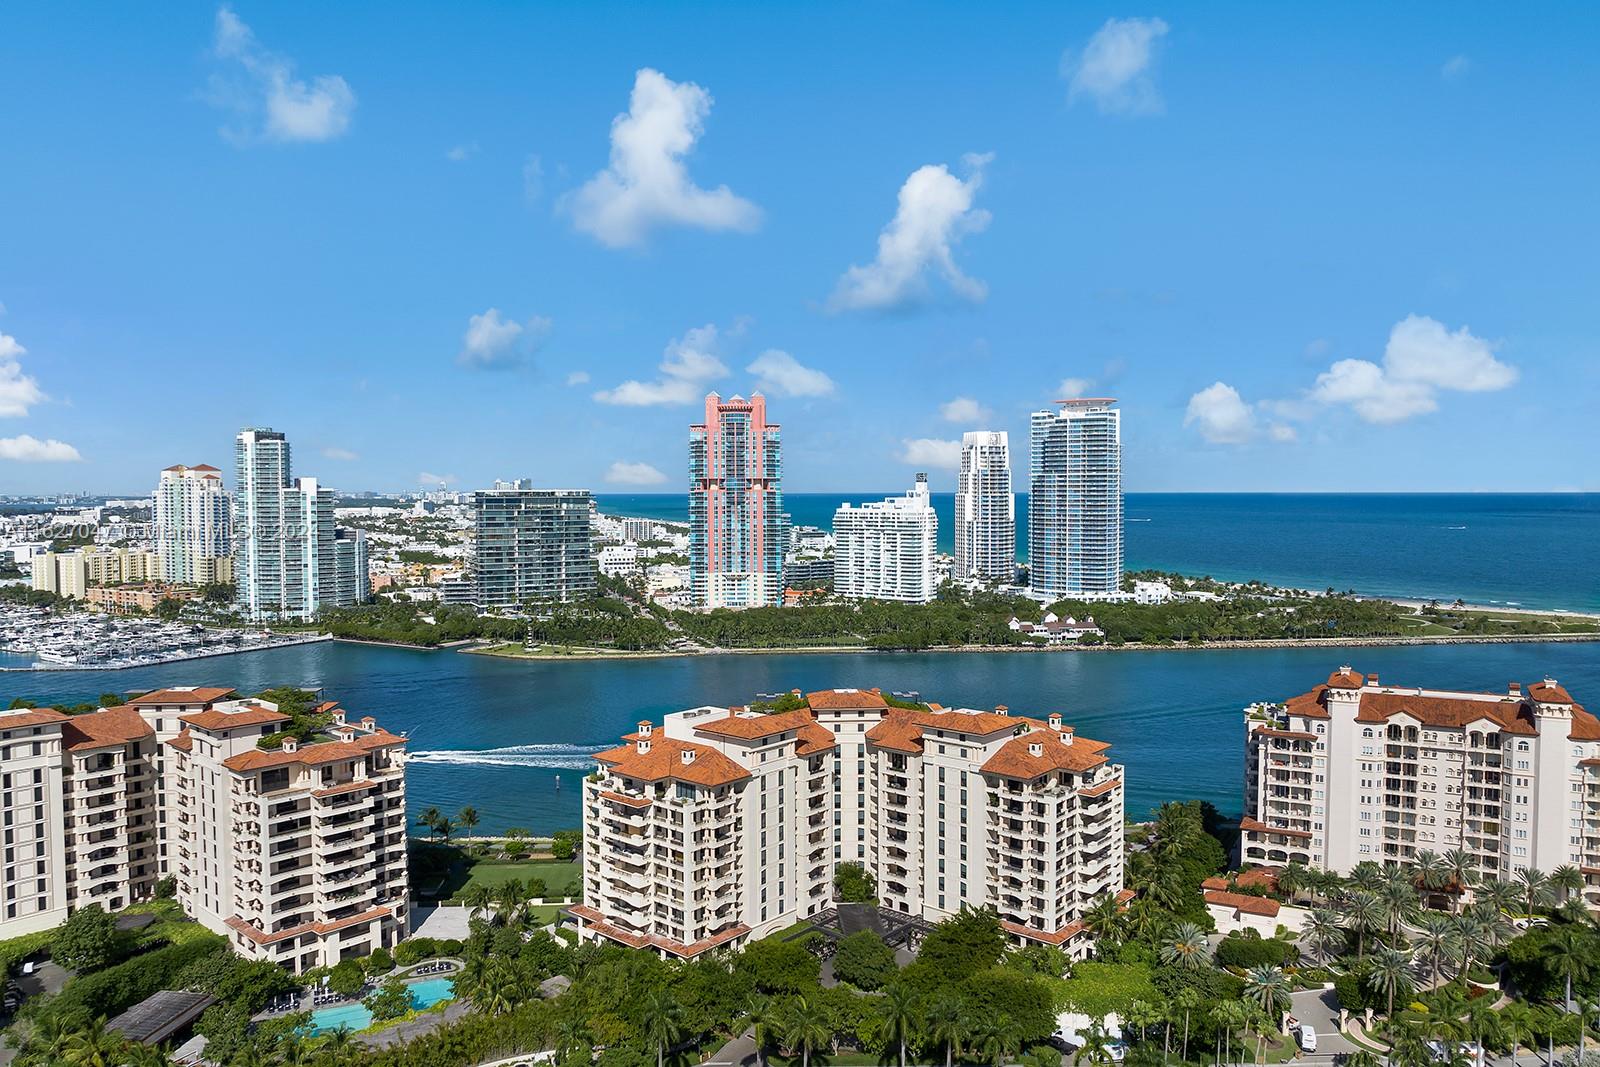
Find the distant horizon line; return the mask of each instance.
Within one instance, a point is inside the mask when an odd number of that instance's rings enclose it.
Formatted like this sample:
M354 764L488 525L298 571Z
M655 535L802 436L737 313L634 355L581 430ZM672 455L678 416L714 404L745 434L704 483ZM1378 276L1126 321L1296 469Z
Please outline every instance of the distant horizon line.
M1347 489L1327 490L1292 490L1194 489L1124 490L1124 495L1157 496L1533 496L1573 496L1600 495L1600 489L1567 489L1516 489L1378 490ZM5 494L13 500L72 495L81 498L129 499L152 495L153 491L141 492L105 492ZM601 489L586 489L594 496L678 497L687 495L688 489L673 491L646 491L618 487ZM355 490L333 489L334 495L347 497L362 494L378 497L399 496L418 496L441 491L437 489L411 488L394 490ZM861 489L811 490L784 490L790 496L819 496L904 493L903 489ZM538 488L583 490L588 487L550 484ZM475 488L447 488L443 492L468 493L479 491ZM955 489L932 490L934 495L954 495ZM1014 495L1026 495L1029 489L1014 489Z

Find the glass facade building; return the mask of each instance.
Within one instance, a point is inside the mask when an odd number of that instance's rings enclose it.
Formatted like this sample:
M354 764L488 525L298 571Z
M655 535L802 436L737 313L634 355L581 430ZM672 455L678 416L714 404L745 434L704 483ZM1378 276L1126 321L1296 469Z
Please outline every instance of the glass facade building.
M531 602L568 602L593 595L597 588L591 536L592 495L586 490L539 490L527 480L496 483L493 489L475 492L475 534L472 581L474 602L481 610L519 608Z
M1036 594L1054 599L1081 594L1115 593L1120 590L1123 571L1123 502L1121 482L1120 414L1111 399L1077 399L1058 402L1056 409L1034 412L1030 425L1029 567L1031 588Z

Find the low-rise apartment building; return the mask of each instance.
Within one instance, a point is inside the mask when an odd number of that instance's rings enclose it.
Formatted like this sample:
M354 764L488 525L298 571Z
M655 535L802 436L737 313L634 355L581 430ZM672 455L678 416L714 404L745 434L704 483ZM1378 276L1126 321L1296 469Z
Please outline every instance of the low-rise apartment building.
M126 706L74 717L46 709L0 713L0 752L4 757L6 911L0 938L56 925L76 908L95 901L113 911L150 896L159 877L174 876L178 901L200 924L227 937L239 953L302 971L396 945L408 930L404 738L381 729L370 716L353 723L333 702L316 709L330 724L308 744L279 734L291 719L268 701L235 699L232 690L186 687L145 694Z
M1293 861L1346 874L1357 862L1406 863L1424 851L1440 854L1460 848L1473 857L1480 878L1510 880L1522 869L1552 870L1570 863L1586 875L1590 903L1600 904L1600 722L1554 680L1510 685L1501 693L1462 692L1390 685L1345 666L1309 692L1278 704L1256 705L1246 712L1246 768L1242 852L1245 862L1282 863Z
M583 782L585 903L572 909L585 940L607 940L686 958L767 934L830 908L833 875L841 862L859 863L876 878L880 906L932 922L969 907L993 907L1013 939L1059 945L1079 957L1089 949L1081 915L1101 895L1121 893L1123 882L1123 770L1106 757L1107 744L1078 737L1056 714L1040 720L993 712L892 704L877 690L840 689L810 693L795 710L770 713L743 708L700 707L667 715L659 728L643 721L621 746L596 755L598 770Z

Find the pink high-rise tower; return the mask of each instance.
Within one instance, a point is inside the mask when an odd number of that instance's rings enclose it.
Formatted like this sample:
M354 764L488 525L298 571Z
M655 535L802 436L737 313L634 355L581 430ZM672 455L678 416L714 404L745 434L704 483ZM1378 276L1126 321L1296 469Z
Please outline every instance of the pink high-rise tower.
M697 604L707 608L782 605L783 567L788 535L788 519L782 503L780 427L767 421L766 400L758 391L747 400L737 395L724 402L716 392L706 396L704 422L690 427L690 561L692 590Z

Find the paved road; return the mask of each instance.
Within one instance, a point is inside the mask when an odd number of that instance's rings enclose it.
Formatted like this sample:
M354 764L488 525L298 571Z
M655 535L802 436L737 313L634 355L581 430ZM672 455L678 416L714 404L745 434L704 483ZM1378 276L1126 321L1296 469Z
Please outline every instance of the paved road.
M1326 1059L1334 1055L1352 1053L1359 1050L1355 1044L1338 1032L1339 1009L1333 990L1318 990L1297 991L1291 995L1291 1013L1298 1019L1313 1026L1318 1038L1318 1048L1315 1059ZM1308 1061L1314 1057L1302 1056L1296 1062Z

